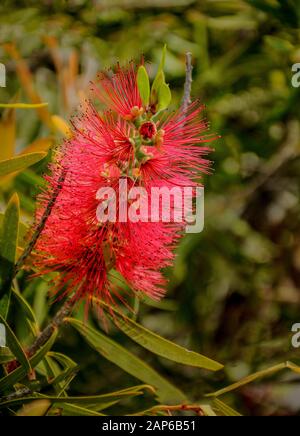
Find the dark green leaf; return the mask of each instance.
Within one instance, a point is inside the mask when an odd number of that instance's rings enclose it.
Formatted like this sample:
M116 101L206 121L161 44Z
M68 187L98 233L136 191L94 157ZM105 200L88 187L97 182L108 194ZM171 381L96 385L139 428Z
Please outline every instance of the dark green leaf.
M140 388L140 386L134 386L134 387L101 395L85 396L80 396L76 397L70 396L66 397L50 396L39 394L34 395L36 396L26 396L21 398L17 398L0 402L0 408L12 407L19 404L23 404L38 399L36 398L49 400L53 404L58 404L67 402L71 404L86 405L97 405L99 411L102 407L107 407L107 404L110 403L134 396L140 395L144 392Z
M12 288L12 295L18 302L19 303L22 310L25 314L26 315L29 327L34 336L37 336L39 332L37 321L34 313L33 310L27 301L20 292L19 293L16 289Z
M166 380L147 364L126 349L115 342L106 336L78 320L72 318L68 318L68 322L77 329L90 345L92 347L104 357L138 379L153 386L157 389L157 395L160 401L164 402L175 403L182 402L186 400L185 396L181 391Z
M105 416L105 415L93 410L85 408L84 407L68 403L63 403L59 405L62 409L62 415L65 416ZM104 408L107 408L115 404L117 402L114 402L110 403L104 404Z
M213 371L217 371L223 368L223 365L207 357L192 351L186 349L170 341L147 329L133 320L122 314L113 308L103 304L103 306L107 309L109 314L113 310L114 314L112 318L117 326L128 336L140 345L152 352L160 356L182 364L203 368Z
M4 391L21 380L26 376L26 372L22 366L20 366L12 372L7 375L0 380L0 392ZM36 353L36 354L29 359L31 367L34 369L52 347L56 339L57 335L57 330L55 330L50 338Z
M17 243L18 239L19 217L20 212L19 205L19 199L17 194L14 194L8 204L4 217L0 235L0 314L6 319L8 311L10 298L11 286L14 272L14 268L16 257Z
M28 373L31 371L31 366L29 361L19 341L12 330L9 325L6 321L4 317L0 314L0 322L4 324L6 329L7 342L10 349L18 361L22 366L25 372Z

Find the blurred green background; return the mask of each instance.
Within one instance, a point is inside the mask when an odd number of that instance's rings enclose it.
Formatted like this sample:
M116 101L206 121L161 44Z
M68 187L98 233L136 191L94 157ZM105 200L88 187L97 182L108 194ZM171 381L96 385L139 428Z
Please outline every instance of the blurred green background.
M170 283L166 300L155 307L143 303L138 318L143 325L180 344L209 356L225 364L225 371L215 374L173 364L137 348L113 328L109 333L156 368L189 394L196 401L206 393L224 386L260 369L289 359L300 364L299 351L291 346L291 326L300 320L300 210L299 201L300 179L300 153L299 88L292 88L292 65L300 61L300 3L296 0L116 0L24 1L2 0L0 8L0 61L7 67L7 88L0 88L0 101L44 101L49 103L49 109L38 111L16 111L2 111L0 150L2 158L9 157L15 143L15 151L45 149L61 139L53 127L49 113L68 119L80 101L88 84L98 71L115 63L139 58L144 54L153 78L163 44L167 43L166 77L173 91L174 107L181 101L185 74L185 52L192 51L194 65L192 98L198 98L206 104L212 131L223 137L214 143L214 174L205 179L205 229L201 234L187 235L180 245L175 267L169 271ZM300 377L287 371L246 386L228 397L228 403L247 415L296 415L300 413ZM89 394L130 386L134 380L91 350L71 328L65 328L55 348L65 352L81 365L81 371L70 387L73 394ZM23 221L29 223L33 216L35 200L47 163L47 159L30 169L0 181L0 211L4 210L10 196L16 190L20 195ZM19 284L28 299L33 304L41 326L56 308L51 307L48 315L47 283L40 279L29 283L25 276ZM20 337L27 341L19 314L15 309L13 321Z

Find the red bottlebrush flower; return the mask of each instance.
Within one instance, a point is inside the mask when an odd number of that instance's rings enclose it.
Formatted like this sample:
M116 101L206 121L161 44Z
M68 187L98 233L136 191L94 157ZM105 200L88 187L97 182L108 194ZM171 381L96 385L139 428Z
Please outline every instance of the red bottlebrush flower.
M110 75L107 73L101 73L99 76L99 80L91 87L101 102L105 104L109 108L118 113L122 117L127 120L133 120L143 113L144 111L141 98L138 89L136 79L136 73L134 64L130 63L127 69L123 69L117 66L117 71Z
M124 70L118 67L116 74L109 78L105 75L101 76L100 82L92 88L94 95L107 105L110 111L99 114L91 101L87 103L85 111L73 123L73 136L66 141L57 154L56 163L52 164L50 176L46 176L49 188L40 196L37 214L37 221L41 216L53 192L57 188L61 168L65 169L66 177L45 227L36 246L35 266L40 274L51 272L59 273L55 279L55 292L62 296L73 294L75 300L97 297L111 303L120 298L121 288L115 274L120 273L134 292L141 292L154 299L160 299L165 292L166 280L161 270L173 263L174 249L182 233L184 222L151 221L148 210L149 200L144 203L145 208L140 221L120 220L122 205L115 206L118 219L105 222L98 219L99 201L99 188L109 193L112 188L117 197L121 195L120 183L124 182L128 188L143 187L148 194L153 187L196 186L196 179L201 172L207 172L209 163L203 156L210 150L200 144L215 138L204 136L207 125L201 118L202 107L196 102L185 111L179 111L154 123L149 118L148 109L143 108L137 86L135 69L132 63ZM143 199L135 202L127 198L126 202L133 208L142 203ZM111 204L111 199L106 199L102 201L108 209ZM139 121L135 120L136 115L134 107L139 109ZM130 217L127 209L125 216Z

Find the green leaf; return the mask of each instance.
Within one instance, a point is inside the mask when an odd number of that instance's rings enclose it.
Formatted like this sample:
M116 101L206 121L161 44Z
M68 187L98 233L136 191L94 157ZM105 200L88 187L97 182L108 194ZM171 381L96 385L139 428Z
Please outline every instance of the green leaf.
M47 301L48 291L48 285L46 282L42 281L36 285L36 289L32 306L37 320L38 326L41 328L48 314L49 308L48 299Z
M24 109L32 109L41 108L49 105L47 104L49 103L28 104L24 103L11 103L3 104L5 103L0 103L0 108L5 108Z
M138 88L142 101L145 106L148 106L149 102L150 92L150 86L148 74L144 66L142 65L138 68L137 77L137 82Z
M13 277L16 257L17 243L18 239L19 219L20 210L19 205L19 199L17 194L14 194L8 204L4 217L0 235L0 310L0 314L6 319L8 311L10 299L11 285Z
M128 336L133 340L148 350L160 356L178 363L208 369L206 370L217 371L222 369L223 365L209 358L195 352L186 349L170 341L147 329L133 320L120 313L115 309L103 303L103 305L109 313L114 312L114 315L110 317L115 323L115 325L119 328Z
M93 410L88 409L81 406L76 405L68 403L63 403L59 406L63 408L62 415L65 416L105 416L105 415ZM110 403L104 404L104 408L107 408L115 404L116 404L116 402L112 402Z
M164 46L162 50L161 58L160 63L158 68L157 73L152 86L154 85L156 80L157 80L158 76L162 73L163 79L164 82L164 71L166 56L167 50L167 46L165 43Z
M8 291L0 300L0 314L2 314L6 319L9 311L10 303L10 301L11 293L9 292Z
M172 99L171 91L170 90L169 85L168 85L165 83L163 83L160 87L158 91L158 106L157 110L160 111L166 109L169 105Z
M151 105L153 105L157 104L158 100L158 92L160 87L164 82L165 84L165 78L164 71L165 61L167 48L166 44L165 44L162 51L161 61L160 62L156 76L152 84L150 101Z
M31 371L31 366L29 361L22 347L22 346L17 338L4 317L0 314L0 322L4 324L6 329L7 341L9 348L17 359L24 369L27 374Z
M42 152L37 152L33 153L30 153L22 155L9 159L0 161L0 177L14 172L23 170L28 167L36 163L44 158L47 154L48 153Z
M54 359L50 358L49 354L47 354L43 360L42 364L43 364L47 374L48 384L53 386L56 394L57 395L59 396L60 392L62 392L62 396L66 396L63 385L62 386L61 382L64 378L68 378L69 374L68 370L66 374L65 371L61 371L60 367L57 364ZM39 367L39 371L41 371L41 364Z
M74 378L78 370L78 366L73 360L66 356L60 353L50 351L45 358L44 362L48 376L51 380L51 384L53 385L58 396L66 396L66 390L70 383ZM61 368L62 365L63 371Z
M164 44L164 46L162 50L162 53L160 62L158 70L158 74L159 72L164 70L166 57L167 49L167 44Z
M77 374L79 370L79 366L77 366L72 368L68 368L59 373L56 377L51 380L49 384L56 385L57 385L58 389L58 396L63 397L63 396L67 396L66 391L71 382L75 377ZM49 359L47 355L45 359ZM52 361L53 363L53 358Z
M121 346L108 337L76 319L68 318L67 320L72 326L76 328L89 344L92 347L104 357L121 368L128 373L140 380L155 387L157 390L157 396L161 402L177 403L184 402L186 399L185 395L177 388L170 383L148 365L125 348Z
M14 357L10 350L6 347L0 347L0 364L4 364L9 362L15 359L14 358Z
M202 405L201 403L200 407L202 410L204 414L204 416L217 416L216 414L210 405Z
M126 398L143 394L143 392L140 388L140 386L136 386L131 388L113 392L107 394L90 396L79 396L75 397L71 396L65 397L53 396L49 396L40 394L36 394L33 396L27 396L20 398L16 398L0 402L0 408L14 407L19 404L22 404L33 401L37 399L45 399L49 401L53 404L68 403L72 404L85 405L97 405L99 411L102 407L106 408L108 403L119 401Z
M19 222L19 230L18 245L19 247L23 247L24 245L24 239L27 234L29 229L27 225L24 222L20 221ZM0 232L3 225L4 218L4 214L2 213L0 213Z
M151 88L151 94L150 103L151 105L155 105L158 103L158 99L159 91L160 87L165 83L165 79L164 72L162 71L160 71L156 76Z
M217 397L226 393L230 392L239 388L245 385L263 377L272 375L284 369L289 369L299 374L300 374L300 367L296 365L291 362L286 362L279 364L263 370L259 371L241 379L241 380L226 387L215 392L205 395L208 397Z
M53 358L57 361L65 368L74 368L78 366L72 359L62 353L56 352L51 351L48 353L49 357Z
M31 307L27 301L20 292L13 288L12 289L12 295L18 302L19 303L22 310L25 314L26 315L29 327L32 332L34 336L38 336L39 330L36 318L32 308Z
M23 367L21 366L12 372L7 375L0 380L0 392L4 391L24 378L27 374ZM55 330L49 340L37 351L35 355L30 358L29 361L32 368L35 368L38 364L52 347L56 339L57 335L57 330Z
M242 416L242 415L223 402L217 398L216 397L213 401L213 405L215 410L219 411L225 416Z

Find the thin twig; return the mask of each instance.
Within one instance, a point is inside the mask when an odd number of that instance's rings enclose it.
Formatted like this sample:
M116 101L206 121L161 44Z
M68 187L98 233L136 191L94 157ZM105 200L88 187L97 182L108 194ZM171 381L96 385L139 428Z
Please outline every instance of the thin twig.
M32 394L32 390L27 387L18 390L6 396L1 398L0 404L3 402L9 401L27 396Z
M63 168L55 189L53 192L40 221L35 230L30 242L17 262L15 266L14 275L15 277L24 264L26 260L31 253L40 235L44 229L48 218L49 218L58 196L61 190L66 177L67 172L65 168ZM64 321L64 318L69 315L72 309L73 305L71 300L67 300L60 309L57 313L53 319L39 335L31 346L27 351L29 357L35 354L41 346L43 346L51 336L55 329L59 327Z
M172 416L172 412L190 412L188 411L195 413L196 415L203 416L205 415L203 410L201 406L197 404L180 404L176 405L160 405L152 407L148 412L151 412L151 416L156 414L160 412L164 412ZM138 413L130 415L128 416L139 416L144 415L144 412L140 412L142 413Z
M182 109L185 111L191 102L191 98L192 78L192 72L193 68L192 63L192 55L189 51L186 54L186 74L184 87L184 91L182 101Z
M57 185L48 203L41 219L35 230L33 235L28 245L16 263L14 273L14 278L20 270L24 264L26 260L31 253L40 235L44 229L48 218L50 215L55 204L56 200L63 185L66 175L66 171L67 170L63 169L58 181Z

